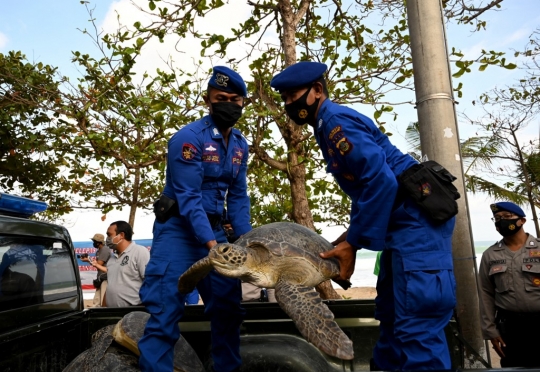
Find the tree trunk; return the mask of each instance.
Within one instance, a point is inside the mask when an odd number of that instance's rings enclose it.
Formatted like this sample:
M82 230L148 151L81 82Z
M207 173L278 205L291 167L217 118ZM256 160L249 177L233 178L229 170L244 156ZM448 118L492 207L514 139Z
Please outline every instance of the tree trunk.
M295 222L314 230L315 228L312 214L310 209L306 192L306 173L305 166L298 163L298 156L303 154L301 143L302 133L303 127L295 124L290 119L287 126L281 130L283 136L289 150L288 157L287 175L291 188L291 199L293 207L292 218ZM291 4L289 0L281 0L278 4L278 9L282 16L283 24L283 31L282 44L284 52L285 65L289 66L296 63L296 40L295 36L297 26L309 7L310 1L304 1L296 14L293 11ZM334 289L329 280L318 285L317 290L323 299L337 299L341 298Z
M138 167L135 171L133 186L133 193L130 206L129 223L131 226L133 230L134 228L135 216L137 210L139 194L140 184L140 173L141 171Z

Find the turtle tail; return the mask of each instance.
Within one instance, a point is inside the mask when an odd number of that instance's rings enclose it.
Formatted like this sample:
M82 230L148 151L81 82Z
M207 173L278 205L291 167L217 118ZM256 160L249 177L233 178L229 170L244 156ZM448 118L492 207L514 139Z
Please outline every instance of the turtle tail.
M185 273L181 275L178 281L178 289L180 293L185 294L192 292L195 288L198 282L204 278L213 268L209 257L205 257L192 265Z

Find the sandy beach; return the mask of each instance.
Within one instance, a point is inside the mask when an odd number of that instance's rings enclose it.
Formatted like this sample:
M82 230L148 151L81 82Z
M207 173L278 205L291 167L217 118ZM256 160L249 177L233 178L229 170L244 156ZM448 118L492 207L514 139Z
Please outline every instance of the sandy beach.
M376 291L374 287L354 287L347 290L340 289L336 289L336 292L341 295L345 299L374 299L376 296ZM92 300L85 299L84 302L85 308L89 307L92 304Z
M336 292L340 295L345 299L374 299L376 296L376 291L375 287L353 287L346 290L340 289L336 289Z

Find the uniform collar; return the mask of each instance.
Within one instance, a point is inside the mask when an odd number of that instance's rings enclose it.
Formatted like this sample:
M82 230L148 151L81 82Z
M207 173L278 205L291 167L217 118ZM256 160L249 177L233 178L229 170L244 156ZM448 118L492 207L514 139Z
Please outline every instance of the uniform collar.
M323 128L325 123L323 118L325 115L327 109L331 102L329 98L326 98L321 105L318 112L317 119L315 125L315 131L320 132L318 131L322 131Z
M115 250L115 256L119 258L131 250L135 244L134 240L133 242L132 240L129 245L126 248L121 254L118 254Z
M526 241L523 247L524 247L528 249L538 249L540 246L540 244L537 238L536 238L530 234L529 233ZM503 239L502 239L497 243L495 245L495 250L502 250L508 247L505 244Z
M211 116L212 115L207 115L207 116L203 118L203 123L204 121L205 126L211 129L211 135L213 139L223 138L222 134L219 129L218 129ZM237 136L241 134L241 132L237 129L233 127L231 131L231 134Z
M213 139L223 138L222 134L221 133L213 121L211 115L207 115L203 120L206 127L209 127L211 131L211 135Z
M528 238L525 244L526 248L529 249L536 249L540 246L537 238L536 238L530 234L528 234Z

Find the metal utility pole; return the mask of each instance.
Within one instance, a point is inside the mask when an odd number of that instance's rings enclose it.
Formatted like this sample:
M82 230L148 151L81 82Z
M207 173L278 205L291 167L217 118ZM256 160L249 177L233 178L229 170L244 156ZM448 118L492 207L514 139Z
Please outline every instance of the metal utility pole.
M465 187L458 132L447 51L442 8L439 0L406 0L416 95L422 153L430 160L436 160L458 178L455 183L462 197L458 201L459 212L456 219L456 225L453 237L454 270L457 284L457 313L463 337L481 356L486 357L485 344L481 333L476 262ZM469 352L466 352L466 367L480 366Z

